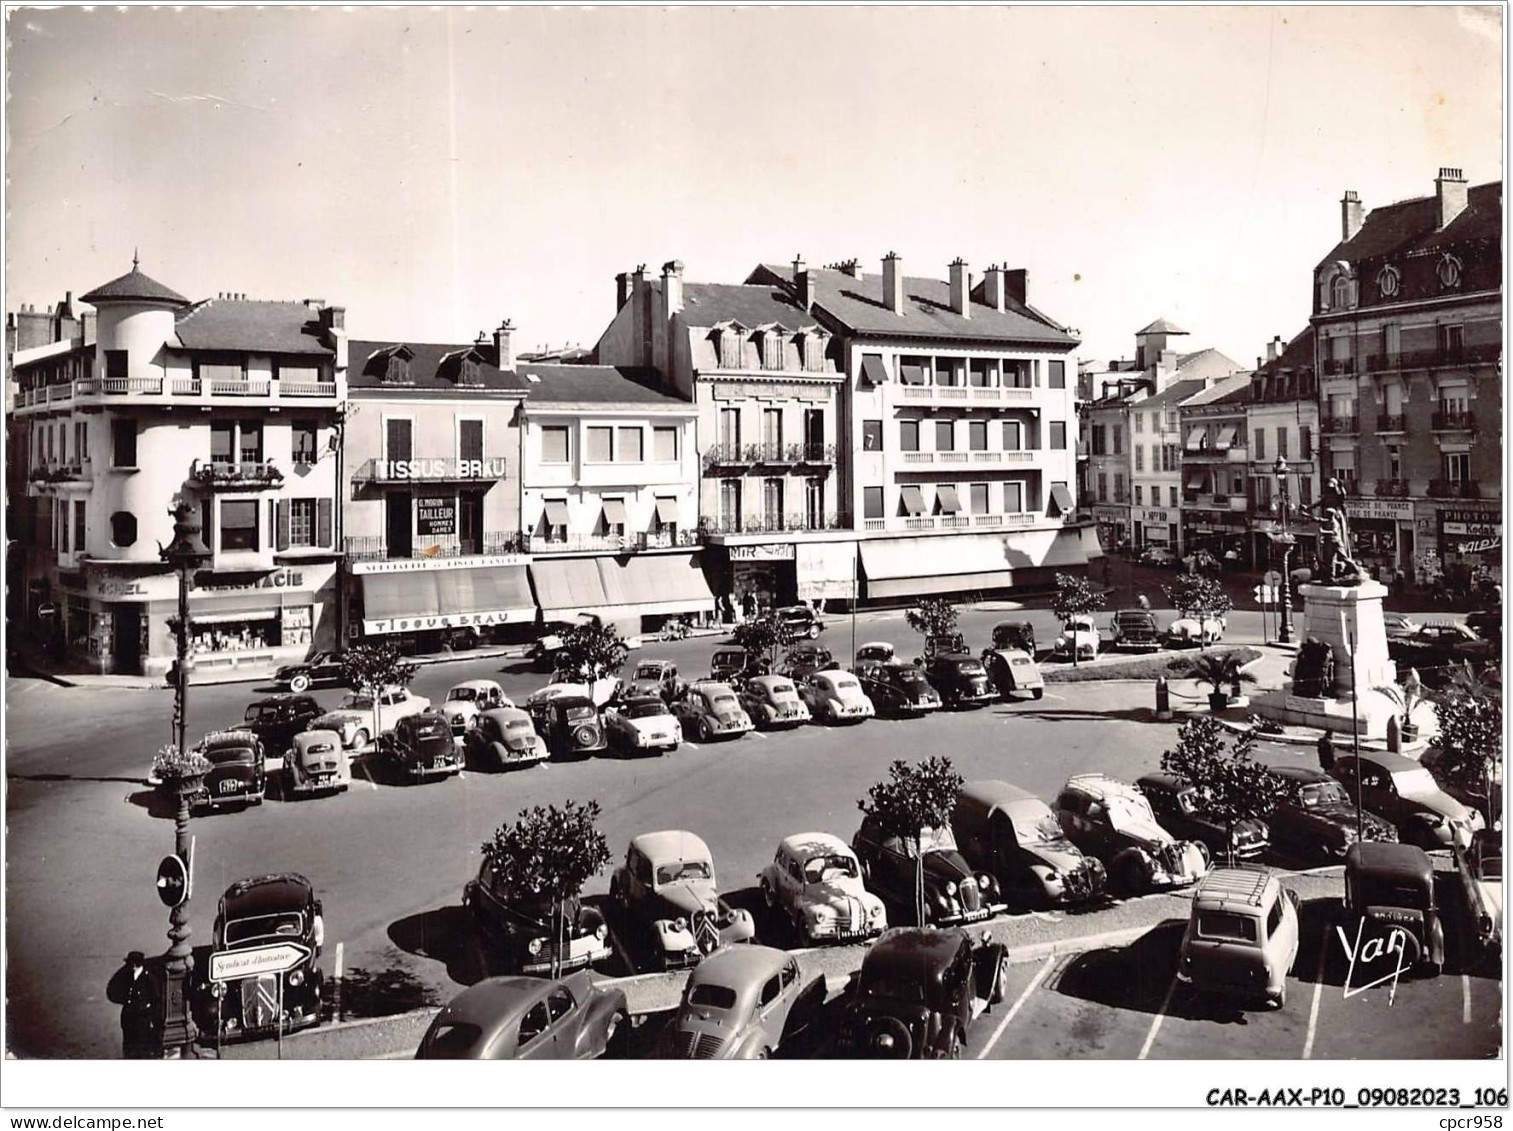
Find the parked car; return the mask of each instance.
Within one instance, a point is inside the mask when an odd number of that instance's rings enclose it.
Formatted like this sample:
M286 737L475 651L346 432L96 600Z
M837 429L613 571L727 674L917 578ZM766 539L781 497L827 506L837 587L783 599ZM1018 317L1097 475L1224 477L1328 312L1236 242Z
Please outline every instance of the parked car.
M296 1031L318 1024L322 1015L323 976L318 964L324 938L322 908L308 879L297 873L287 872L240 880L230 885L219 900L212 936L212 957L279 944L294 944L305 952L299 963L280 973L265 973L217 981L209 979L210 967L205 967L198 1022L201 1032L221 1039L252 1038Z
M810 642L805 642L795 646L787 652L778 667L777 672L793 680L800 680L814 672L839 668L839 664L835 661L831 652L823 646Z
M1074 651L1077 660L1091 660L1097 657L1100 645L1099 635L1093 616L1075 616L1070 619L1053 644L1053 654L1059 659L1072 661Z
M1387 640L1389 656L1400 670L1417 669L1425 683L1437 686L1447 681L1452 670L1467 662L1477 666L1498 659L1499 653L1490 641L1483 638L1465 624L1445 621L1425 624L1413 634Z
M722 682L745 678L759 674L766 674L767 665L765 660L755 655L749 655L744 648L736 647L716 649L711 659L710 681Z
M682 725L684 734L701 743L705 743L720 739L739 738L754 729L752 719L742 707L733 689L727 683L704 681L691 684L683 697L674 704L673 710Z
M481 712L497 708L512 708L516 706L495 680L478 679L465 681L450 688L440 709L449 721L454 740L459 746L463 745L466 733Z
M509 975L487 978L470 986L440 1010L423 1036L415 1059L540 1060L584 1060L602 1057L629 1016L624 992L617 988L596 986L586 972L579 972L559 981Z
M203 806L213 808L225 805L261 805L264 798L266 784L264 748L256 736L248 730L235 729L211 733L205 736L197 746L197 751L212 764L199 792L190 799L191 808Z
M925 675L940 696L944 708L980 706L993 702L998 698L998 693L980 660L966 653L937 652L924 666Z
M1386 634L1389 639L1410 637L1416 634L1423 627L1422 623L1405 613L1397 612L1384 612L1383 621Z
M510 707L489 708L476 716L464 737L464 761L477 768L511 769L539 764L548 758L549 752L545 742L537 732L529 714L521 709Z
M1053 810L1066 836L1082 850L1101 859L1107 869L1112 890L1125 895L1191 885L1208 872L1210 860L1207 849L1201 842L1179 840L1159 824L1146 798L1132 785L1101 774L1078 774L1069 779L1058 796Z
M873 662L887 664L895 659L895 649L893 645L885 642L867 642L857 648L854 658L854 663L858 665L865 663Z
M1282 779L1285 791L1268 822L1272 845L1304 859L1336 862L1344 858L1350 845L1356 842L1358 821L1367 841L1397 842L1397 832L1390 823L1369 813L1358 813L1352 799L1339 782L1316 769L1299 766L1271 766L1272 772Z
M1495 655L1501 652L1503 620L1503 611L1499 609L1478 610L1468 613L1465 618L1465 623L1477 636L1491 644Z
M1207 647L1222 641L1228 623L1224 617L1208 617L1204 618L1180 617L1171 622L1163 636L1165 647L1172 648Z
M1002 621L994 625L991 635L991 648L995 650L1016 649L1024 652L1034 658L1036 654L1036 642L1034 628L1030 621Z
M583 756L606 749L607 745L605 729L594 701L587 696L564 694L546 700L536 724L552 758L565 758Z
M1111 618L1109 626L1110 645L1112 649L1124 651L1158 651L1161 647L1161 638L1156 619L1151 612L1141 609L1126 609L1115 612Z
M959 851L950 827L922 830L917 846L914 838L886 834L876 817L868 814L851 842L868 889L913 915L915 906L916 863L922 856L926 924L944 925L982 921L1006 910L996 879L985 870L973 870Z
M810 721L811 716L808 708L800 698L793 680L783 675L754 676L743 684L738 697L742 708L753 721L756 727L763 730L801 726Z
M344 683L340 654L329 651L318 651L299 663L279 667L276 671L273 682L280 687L287 687L291 692L301 693L318 686L338 686Z
M464 754L452 741L451 726L440 712L424 712L400 718L393 729L380 736L379 752L390 760L403 779L413 783L435 777L455 774L463 770Z
M1243 861L1260 856L1269 846L1269 831L1265 822L1259 819L1247 818L1236 821L1232 830L1201 812L1199 794L1191 783L1174 774L1155 771L1136 780L1136 786L1145 797L1160 824L1179 838L1203 842L1212 859L1234 857Z
M1399 841L1430 850L1469 844L1473 833L1485 827L1485 822L1480 812L1464 805L1443 791L1434 780L1429 770L1404 755L1382 752L1338 757L1331 772L1352 798L1359 796L1364 809L1389 821L1396 827Z
M1065 835L1047 804L1024 790L1000 780L968 781L959 791L951 826L962 856L972 868L993 875L1004 898L1025 908L1082 905L1103 899L1107 885L1105 869L1100 861L1084 854Z
M829 724L860 723L875 715L875 707L864 693L855 674L839 670L816 671L795 685L815 721Z
M854 851L837 836L820 832L792 835L780 842L773 861L758 875L759 886L767 906L787 918L800 945L811 946L827 942L846 942L874 937L888 927L884 901L864 888L860 863Z
M555 672L558 667L558 661L563 649L563 642L561 636L554 633L548 633L527 645L524 656L530 663L533 670L540 672Z
M338 734L325 730L313 730L296 734L284 760L285 790L287 795L293 797L344 791L349 788L351 779L350 761Z
M681 1059L735 1060L766 1060L804 1035L819 1018L827 994L823 973L801 974L796 958L784 951L757 944L720 950L702 961L689 975L676 1017L667 1031L660 1052L667 1057Z
M898 717L918 717L941 708L941 698L920 667L911 662L859 662L854 671L863 693L872 703L877 714Z
M242 727L258 736L266 752L283 756L297 734L307 729L311 722L322 714L323 710L313 697L306 695L282 694L257 700L246 708Z
M627 698L620 705L607 708L603 715L607 745L622 753L636 753L655 751L659 753L677 751L682 739L681 724L663 700L655 694Z
M600 912L574 897L566 902L559 919L550 895L513 886L505 875L485 858L475 878L466 882L462 895L462 905L487 948L489 957L502 963L508 973L530 975L548 974L556 963L558 975L579 970L613 956L607 924Z
M964 653L968 651L964 635L959 632L944 634L932 634L926 636L922 657L915 661L922 667L926 667L929 661L938 655Z
M565 696L592 699L591 690L588 684L567 681L551 683L530 693L522 706L532 718L539 732L544 735L547 718L547 706L554 699Z
M1401 943L1401 966L1407 970L1420 969L1430 976L1438 976L1445 962L1445 939L1436 899L1433 863L1421 847L1398 843L1352 843L1345 857L1345 911L1355 920L1352 945L1359 952L1372 937L1382 938L1388 952Z
M836 1039L842 1055L887 1059L959 1059L973 1021L1003 999L1007 959L1006 947L983 939L977 943L961 928L891 928L867 951L860 970L847 989Z
M1455 849L1457 874L1468 915L1468 940L1474 948L1473 952L1493 965L1501 964L1503 921L1503 889L1501 831L1484 829L1475 833L1469 846Z
M823 621L809 605L796 605L778 608L777 615L780 622L793 634L807 637L812 640L818 636L825 626Z
M691 832L671 830L638 835L630 842L624 864L615 870L611 881L610 898L630 921L641 926L649 936L652 953L663 969L692 965L725 944L752 942L756 929L749 911L731 908L719 895L711 853L703 840Z
M356 753L361 753L376 739L372 729L377 726L379 735L393 730L400 719L427 711L430 707L430 699L417 695L402 686L384 689L377 698L377 720L375 725L374 697L354 691L345 696L340 706L312 721L310 727L333 730L341 735L344 746Z
M1177 561L1175 554L1169 549L1163 546L1147 546L1139 556L1139 562L1144 565L1158 567L1171 567L1176 565Z
M643 660L637 663L628 682L621 691L622 698L628 699L647 696L658 696L668 703L681 696L687 685L679 676L677 666L671 660Z
M1253 866L1215 868L1194 891L1193 904L1180 952L1177 978L1197 991L1264 1001L1269 1006L1280 1010L1286 1002L1286 980L1296 961L1300 943L1299 898L1269 870Z
M982 655L980 660L998 694L1004 698L1026 693L1035 701L1044 697L1044 678L1037 664L1030 654L1016 649L988 649Z

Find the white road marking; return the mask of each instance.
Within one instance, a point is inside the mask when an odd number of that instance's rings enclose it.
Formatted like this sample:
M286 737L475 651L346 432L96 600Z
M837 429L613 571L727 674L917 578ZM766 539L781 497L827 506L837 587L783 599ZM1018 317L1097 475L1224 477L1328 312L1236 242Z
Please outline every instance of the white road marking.
M1041 967L1036 973L995 1028L978 1053L976 1059L983 1059L992 1049L1024 1003L1049 973L1056 961L1056 956L1050 955L1044 960Z
M1168 1010L1179 981L1174 976L1158 1012L1153 1021L1137 1058L1142 1061L1146 1059Z
M1328 932L1326 927L1320 940L1314 992L1311 1004L1302 1059L1306 1060L1311 1058L1316 1036L1318 1018L1324 982L1324 974L1327 955Z
M334 971L333 976L335 980L340 981L343 975L344 942L338 942L336 946L334 960Z
M1461 978L1463 1001L1463 1011L1462 1018L1464 1024L1470 1024L1472 1019L1471 1008L1471 985L1469 975L1463 974Z

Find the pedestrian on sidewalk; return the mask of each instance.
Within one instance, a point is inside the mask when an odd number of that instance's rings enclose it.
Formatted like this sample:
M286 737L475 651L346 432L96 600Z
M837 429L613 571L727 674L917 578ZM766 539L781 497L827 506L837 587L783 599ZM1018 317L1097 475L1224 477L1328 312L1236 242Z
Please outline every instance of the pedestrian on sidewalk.
M1327 774L1332 772L1335 762L1335 753L1332 738L1329 730L1324 730L1317 744L1319 764L1322 770Z
M128 1059L161 1059L164 1012L162 996L152 975L146 970L144 953L134 949L126 957L127 977L121 1012L123 1056Z

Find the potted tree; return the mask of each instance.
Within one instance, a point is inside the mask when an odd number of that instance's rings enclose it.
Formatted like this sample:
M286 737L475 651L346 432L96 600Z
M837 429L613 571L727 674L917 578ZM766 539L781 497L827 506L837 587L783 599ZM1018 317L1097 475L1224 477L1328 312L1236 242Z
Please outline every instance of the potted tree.
M384 689L393 686L406 687L416 674L417 666L403 658L396 647L388 643L358 643L350 647L341 657L341 672L343 683L353 691L370 698L373 715L372 735L375 742L383 732L378 701Z
M604 685L622 668L629 649L615 626L594 621L577 624L560 633L561 647L556 658L557 673L555 678L561 681L581 683L589 686L591 697L599 707L611 697Z
M173 799L193 797L201 791L205 775L211 771L211 763L197 750L181 751L176 744L170 743L160 748L155 754L151 771L151 782L166 796Z
M1240 695L1239 687L1243 684L1253 684L1257 681L1253 674L1245 670L1237 654L1233 652L1202 653L1192 664L1190 674L1193 679L1210 687L1209 701L1211 710L1217 713L1229 705L1231 697L1238 699Z
M771 672L776 665L778 652L791 646L797 639L794 628L773 611L742 622L733 629L731 636L734 643L745 650L748 656L748 672L754 666L765 672ZM751 661L761 661L756 666Z
M1400 685L1388 684L1378 686L1373 689L1391 701L1400 714L1401 720L1401 734L1404 740L1417 739L1419 728L1412 718L1413 712L1428 699L1416 668L1409 670L1408 675Z
M923 829L948 828L963 781L948 758L932 756L914 765L897 759L889 765L889 778L870 786L867 799L858 800L858 806L865 814L876 817L884 834L913 841L915 848L915 903L916 923L925 924L924 859L921 844Z
M1228 863L1235 863L1236 838L1234 829L1243 821L1264 821L1270 817L1284 793L1285 783L1264 764L1253 761L1252 752L1255 741L1255 730L1246 731L1230 742L1220 724L1211 717L1194 716L1179 727L1176 747L1162 753L1161 770L1174 774L1191 784L1197 796L1198 812L1225 827Z
M1078 666L1078 651L1076 635L1071 626L1075 617L1091 616L1106 606L1106 593L1094 588L1085 576L1056 573L1055 577L1056 591L1052 601L1051 611L1064 627L1065 633L1070 639L1070 649L1074 667Z

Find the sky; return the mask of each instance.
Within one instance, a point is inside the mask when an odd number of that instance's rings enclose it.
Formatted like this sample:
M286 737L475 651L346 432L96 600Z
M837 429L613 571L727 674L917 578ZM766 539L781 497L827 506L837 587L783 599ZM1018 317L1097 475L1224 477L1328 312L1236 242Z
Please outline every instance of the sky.
M906 274L944 278L951 259L1028 269L1030 303L1080 333L1082 358L1132 357L1134 331L1161 315L1245 365L1307 324L1312 267L1338 242L1342 191L1356 189L1367 208L1433 192L1439 166L1461 166L1473 185L1501 179L1503 145L1500 8L1394 7L566 9L8 10L5 309L77 295L128 270L137 250L144 272L193 299L234 291L265 299L321 298L344 307L353 338L464 342L510 318L517 350L595 341L614 313L614 274L681 258L689 281L740 282L758 262L859 260L874 280L887 251L902 255Z

